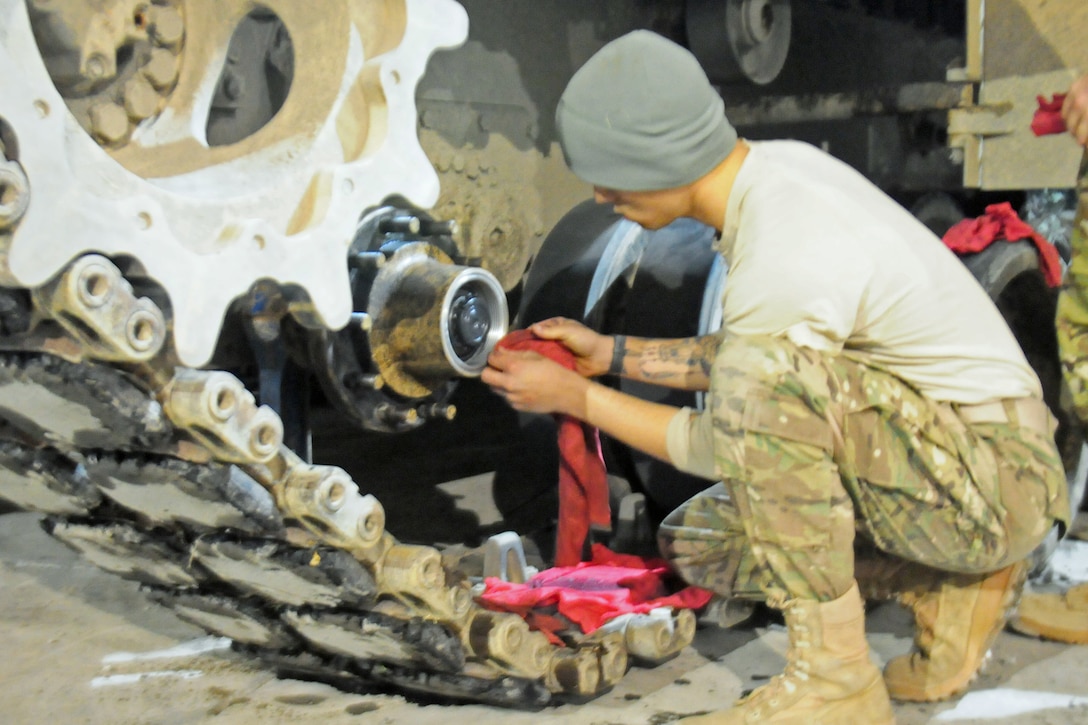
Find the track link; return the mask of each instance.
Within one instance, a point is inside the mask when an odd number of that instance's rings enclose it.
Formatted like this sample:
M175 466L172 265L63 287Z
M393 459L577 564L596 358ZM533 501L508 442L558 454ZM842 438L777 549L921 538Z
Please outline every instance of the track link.
M537 709L558 698L590 698L610 688L623 676L631 659L665 660L692 640L683 611L665 625L672 635L647 648L619 632L588 637L572 631L567 646L555 646L515 615L484 610L473 598L472 579L434 547L403 544L385 530L382 506L339 468L307 464L281 443L282 426L272 410L259 405L236 377L223 371L199 371L179 367L165 350L149 360L124 364L70 354L85 349L76 335L47 326L0 340L0 438L0 495L20 506L45 513L44 529L98 566L146 585L150 598L284 673L318 679L349 690L392 689L433 698ZM68 326L89 327L64 319Z

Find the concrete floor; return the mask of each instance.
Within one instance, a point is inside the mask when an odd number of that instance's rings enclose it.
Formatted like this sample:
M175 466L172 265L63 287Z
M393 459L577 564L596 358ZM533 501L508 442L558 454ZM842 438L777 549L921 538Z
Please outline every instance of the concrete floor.
M547 724L663 723L687 714L725 707L742 692L781 670L787 638L782 627L722 629L708 625L699 629L694 645L669 662L653 669L634 668L614 690L588 703L559 705L534 714L481 706L425 705L391 694L348 694L321 684L279 679L255 662L230 650L228 642L211 638L145 599L135 584L118 579L86 563L40 530L35 514L17 513L0 516L0 636L5 644L0 662L0 723L87 723L92 725L223 723L460 723ZM965 697L953 702L930 705L895 705L900 725L931 723L1088 723L1088 647L1063 646L1004 632L996 644L990 664ZM910 625L897 605L884 605L871 612L867 623L874 658L881 662L910 648ZM1088 543L1068 541L1056 558L1062 573L1076 579L1088 579ZM472 489L480 480L452 482L446 488L452 499L463 500L458 491Z

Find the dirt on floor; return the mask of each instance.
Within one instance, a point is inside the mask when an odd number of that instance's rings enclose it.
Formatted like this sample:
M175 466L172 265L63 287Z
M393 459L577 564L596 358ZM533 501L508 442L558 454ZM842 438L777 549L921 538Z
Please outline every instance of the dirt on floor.
M434 704L383 692L348 693L320 683L278 678L255 660L230 649L230 642L209 636L147 600L138 587L94 567L42 532L33 513L0 515L0 633L6 645L0 663L0 720L7 723L86 723L92 725L230 723L408 723L418 725L472 722L478 725L652 723L670 722L681 716L726 707L743 692L762 683L782 669L787 636L780 624L726 628L702 625L693 644L668 663L652 668L635 668L610 692L586 703L562 703L534 713L475 705ZM1004 632L994 647L992 661L967 695L952 702L926 705L895 705L900 725L946 722L971 723L1088 723L1088 647L1064 646ZM868 616L869 642L879 663L910 649L910 627L903 611L895 605L881 605ZM1068 541L1055 560L1070 577L1088 579L1088 544Z

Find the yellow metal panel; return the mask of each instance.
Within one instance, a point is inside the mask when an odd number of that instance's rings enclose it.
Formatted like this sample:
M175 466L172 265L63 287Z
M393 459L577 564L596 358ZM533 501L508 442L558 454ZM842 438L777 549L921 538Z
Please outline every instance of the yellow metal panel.
M965 185L994 190L1074 186L1080 154L1072 139L1066 136L1036 138L1029 127L1039 96L1050 98L1055 93L1064 92L1079 72L1088 72L1088 3L1083 0L968 0L968 20L977 26L968 30L968 76L973 58L981 58L981 76L976 107L952 111L949 125L975 138L978 148L977 172L965 165ZM970 148L962 138L957 144L954 131L952 144Z

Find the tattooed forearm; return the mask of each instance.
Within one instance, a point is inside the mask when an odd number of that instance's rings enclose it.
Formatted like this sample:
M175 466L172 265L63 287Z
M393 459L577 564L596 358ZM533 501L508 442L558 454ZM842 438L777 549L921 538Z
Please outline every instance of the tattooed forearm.
M625 366L631 378L668 387L689 390L706 390L709 386L711 366L721 341L720 334L671 340L658 339L627 340L626 355L627 360L635 360L637 364Z

